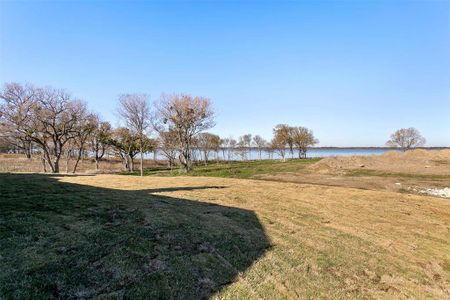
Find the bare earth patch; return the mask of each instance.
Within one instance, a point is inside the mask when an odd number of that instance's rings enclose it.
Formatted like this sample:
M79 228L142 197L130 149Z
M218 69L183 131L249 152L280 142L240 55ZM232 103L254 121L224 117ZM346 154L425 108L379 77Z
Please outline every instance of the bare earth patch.
M348 187L371 190L381 190L414 193L419 194L424 191L429 191L429 195L443 197L444 193L440 191L450 187L450 150L413 150L405 153L395 152L389 152L383 155L326 158L308 166L304 169L296 172L269 174L264 174L254 177L260 179L278 181Z
M338 157L326 158L308 168L316 173L334 173L345 170L352 169L366 169L392 173L401 173L437 175L450 175L450 150L424 150L418 149L405 152L388 152L382 155L342 157Z

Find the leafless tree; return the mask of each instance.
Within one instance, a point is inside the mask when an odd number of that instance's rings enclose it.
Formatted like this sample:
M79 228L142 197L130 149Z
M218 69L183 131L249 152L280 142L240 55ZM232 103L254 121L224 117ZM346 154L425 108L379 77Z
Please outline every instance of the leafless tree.
M220 144L221 140L220 136L216 135L214 135L211 141L211 147L212 151L214 151L216 157L216 161L219 162L219 158Z
M199 149L203 152L204 160L205 165L207 165L210 151L218 152L220 145L220 137L217 135L209 133L199 133L197 139L197 145Z
M76 152L77 154L75 163L73 168L72 173L76 172L78 165L82 157L83 152L87 149L88 144L87 143L92 134L95 130L97 126L97 120L96 116L92 114L88 114L87 112L82 112L83 118L79 120L76 131L75 136L73 143L76 148Z
M290 131L291 133L292 139L295 146L298 149L299 153L299 158L306 158L306 155L308 148L313 146L319 142L314 136L313 131L305 127L291 127Z
M417 129L410 127L412 128L403 128L398 130L393 134L391 136L390 140L386 144L390 147L400 148L404 151L408 150L412 148L424 146L426 142L425 138L423 137Z
M292 128L289 126L285 124L278 124L273 130L276 142L279 145L283 142L285 146L283 147L288 147L290 151L291 155L291 157L293 157L293 153L294 143L292 136Z
M261 160L262 151L267 147L267 141L259 135L255 135L253 138L253 142L256 147L257 147L259 154L259 159Z
M150 106L148 102L148 97L144 94L127 94L119 96L119 106L118 110L119 114L125 122L128 128L130 128L137 137L139 146L140 158L140 175L143 176L144 145L144 141L146 133L149 130L151 122L150 121L151 114L150 113Z
M237 141L231 137L227 138L221 139L220 144L220 146L222 150L223 155L223 159L227 161L231 161L233 154L237 144Z
M101 121L100 116L95 116L94 123L95 127L93 131L90 136L90 145L95 165L96 170L100 169L99 168L99 162L103 157L107 149L108 142L111 138L112 130L111 124L105 121Z
M115 154L121 158L124 168L130 172L134 172L134 160L135 156L139 153L139 144L138 137L131 132L130 129L123 127L119 127L113 131L110 139L108 142L109 145L113 147Z
M0 131L4 142L11 144L14 148L18 148L22 150L29 159L31 156L31 148L32 142L25 130L30 126L32 115L32 107L35 102L35 88L31 85L28 84L24 85L17 83L6 83L0 93L0 97L3 101L0 106Z
M67 143L75 138L77 133L77 125L83 117L83 113L86 109L85 103L78 100L73 100L70 94L65 91L51 88L40 88L34 90L34 99L29 112L30 116L29 120L23 125L17 128L20 134L24 134L27 138L41 148L44 158L50 167L53 173L59 173L59 162Z
M181 164L186 172L190 171L192 166L192 146L193 138L198 134L215 126L214 117L214 113L209 99L201 97L196 97L186 94L173 94L169 95L163 94L160 100L156 105L158 121L154 124L158 131L172 130L176 133L179 153L179 159Z
M270 148L271 148L273 152L277 152L281 157L282 161L285 162L286 160L286 142L284 138L285 137L280 134L275 134L270 144Z
M6 153L12 149L11 145L6 136L0 136L0 152Z
M161 149L162 153L166 158L170 169L175 165L176 158L178 146L177 140L177 136L176 132L172 130L167 130L169 131L163 131L159 133L159 145Z
M271 142L268 142L266 148L265 148L267 152L269 160L270 159L274 158L273 157L273 154L275 151Z
M242 160L246 160L250 159L250 157L249 153L251 150L252 135L250 134L246 134L244 135L239 137L237 144L237 148L238 152L241 157Z

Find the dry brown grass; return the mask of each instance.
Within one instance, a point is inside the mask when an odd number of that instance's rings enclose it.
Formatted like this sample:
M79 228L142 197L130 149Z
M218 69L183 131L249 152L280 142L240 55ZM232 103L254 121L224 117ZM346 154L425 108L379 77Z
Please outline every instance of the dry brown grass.
M261 298L267 299L322 298L423 298L450 299L450 201L431 197L402 194L385 191L370 191L350 188L236 179L189 177L164 178L152 177L125 177L117 175L99 175L86 177L60 177L62 182L120 190L137 190L179 187L212 186L226 186L222 189L203 189L168 191L159 194L177 198L211 203L254 211L270 240L272 247L247 270L239 274L238 278L219 292L215 297L224 299Z
M30 159L27 159L24 155L14 154L0 154L0 172L15 172L38 173L42 173L43 169L42 162L38 156L34 156ZM94 162L90 159L84 159L80 161L77 169L77 173L84 173L88 174L97 173L117 173L122 171L123 169L122 163L117 159L103 160L99 162L99 171L96 171ZM66 171L66 163L65 159L61 159L60 164L61 173ZM154 167L156 163L152 160L148 160L144 162L146 168ZM71 173L75 162L74 158L69 161L68 167L69 173ZM138 168L138 162L136 159L135 164L135 168ZM47 171L51 170L47 165Z

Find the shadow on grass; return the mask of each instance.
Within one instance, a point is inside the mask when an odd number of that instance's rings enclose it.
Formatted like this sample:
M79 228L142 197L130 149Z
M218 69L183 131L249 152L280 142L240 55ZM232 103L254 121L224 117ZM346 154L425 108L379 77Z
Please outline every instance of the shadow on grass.
M244 271L265 252L270 244L256 215L248 210L151 194L181 190L227 188L218 186L210 186L154 189L133 191L117 190L59 182L54 176L23 174L0 174L0 298L136 298L193 299L208 298L235 280L238 273Z

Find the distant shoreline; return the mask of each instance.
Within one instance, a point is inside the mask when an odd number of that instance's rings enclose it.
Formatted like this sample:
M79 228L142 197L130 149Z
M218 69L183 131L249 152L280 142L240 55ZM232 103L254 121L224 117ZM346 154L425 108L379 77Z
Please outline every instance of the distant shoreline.
M401 150L401 148L383 147L344 147L328 146L325 146L321 147L309 147L308 150L389 150L396 151ZM441 146L439 147L419 147L411 149L412 150L416 149L429 150L441 150L450 149L450 146ZM249 149L258 151L258 147L250 147L246 149ZM228 149L230 148L224 147L219 149ZM266 150L270 148L264 147L263 150ZM290 148L285 148L288 149Z
M371 149L380 150L401 150L400 148L384 147L339 147L329 146L326 146L322 147L312 147L308 149L329 149L354 150L360 149L363 150L373 150ZM419 147L411 149L411 150L415 149L430 150L439 150L450 149L450 147L446 146L441 146L443 147Z

